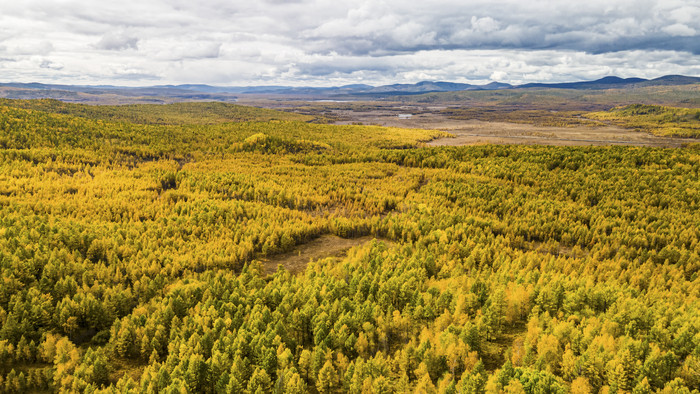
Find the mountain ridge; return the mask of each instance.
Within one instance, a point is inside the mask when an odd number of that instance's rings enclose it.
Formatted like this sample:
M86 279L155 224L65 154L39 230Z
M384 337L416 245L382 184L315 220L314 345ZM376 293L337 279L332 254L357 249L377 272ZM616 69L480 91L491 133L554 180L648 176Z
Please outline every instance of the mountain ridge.
M422 81L412 84L393 84L376 86L364 84L353 84L330 87L318 87L310 86L296 87L279 85L265 86L215 86L202 84L157 85L151 86L128 87L111 85L76 85L8 82L10 83L0 83L0 88L12 88L2 91L5 98L25 98L29 94L34 98L54 98L62 92L66 92L73 96L77 94L118 94L130 97L140 96L169 97L181 99L235 101L237 95L271 95L316 96L328 97L333 96L394 96L444 92L534 89L557 89L594 90L633 87L677 85L684 85L700 83L700 77L677 75L667 75L653 79L635 78L622 78L615 76L607 76L596 80L571 82L543 83L532 83L517 85L499 82L492 82L481 85L443 81ZM13 93L13 89L24 91L24 96L18 92Z

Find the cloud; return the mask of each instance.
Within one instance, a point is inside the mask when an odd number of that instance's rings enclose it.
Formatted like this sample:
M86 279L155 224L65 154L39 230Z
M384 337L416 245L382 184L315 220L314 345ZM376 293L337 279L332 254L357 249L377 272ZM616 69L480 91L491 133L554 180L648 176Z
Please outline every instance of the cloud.
M495 81L500 81L509 80L508 75L506 72L502 71L494 71L489 77L490 80Z
M53 62L49 60L43 60L39 65L40 68L55 70L60 70L64 68L63 64Z
M137 81L148 80L153 81L161 79L156 75L150 73L142 72L124 72L122 73L117 73L113 74L113 78L119 80L132 80Z
M662 30L672 36L676 36L689 37L697 35L697 31L693 28L681 23L678 23L662 28Z
M14 55L39 55L43 56L48 55L54 50L54 46L51 42L43 40L44 41L29 41L22 44L18 44L11 48L8 48L8 52Z
M104 50L114 50L118 51L122 50L131 49L137 50L139 48L137 46L139 39L135 37L127 35L123 33L106 33L95 46L96 48Z
M491 33L500 29L501 24L493 18L489 17L477 18L476 16L472 16L471 21L471 26L473 31L483 33Z
M211 0L199 3L186 0L123 0L116 2L27 0L5 4L0 19L0 55L17 61L3 63L3 78L23 78L44 81L108 83L113 80L148 83L155 79L170 83L255 84L323 84L416 82L421 79L438 79L468 82L499 80L506 82L550 80L572 80L609 75L655 77L667 73L699 75L700 37L700 4L695 0L588 0L584 3L555 0L434 0L426 2L407 2L403 0L313 0L242 2Z
M188 59L214 59L220 56L222 44L217 42L191 42L183 44L178 44L168 48L164 48L155 53L155 57L159 59L173 61L180 61Z
M700 45L675 44L667 39L672 36L695 36L699 21L691 19L682 24L674 21L680 17L674 10L655 2L645 1L640 5L630 1L590 1L583 5L567 2L537 0L526 2L507 1L487 2L474 1L457 3L431 2L432 9L423 9L394 2L380 2L384 7L362 5L305 32L303 36L327 45L320 52L334 48L340 53L351 55L393 51L413 52L418 50L461 49L495 49L502 48L528 50L548 48L596 53L640 49L677 49L700 54ZM431 39L415 40L394 33L402 26L411 25L411 37L428 37ZM692 14L696 8L684 7Z

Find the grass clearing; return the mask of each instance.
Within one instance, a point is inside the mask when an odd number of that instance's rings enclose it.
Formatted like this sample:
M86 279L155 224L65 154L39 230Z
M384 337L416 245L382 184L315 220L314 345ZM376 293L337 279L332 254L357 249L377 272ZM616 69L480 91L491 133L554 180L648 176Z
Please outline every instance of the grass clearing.
M281 264L287 270L294 274L303 272L309 262L330 257L345 257L350 248L362 245L376 238L369 236L365 236L357 238L343 238L333 235L324 235L298 247L289 252L261 259L266 274L273 274Z

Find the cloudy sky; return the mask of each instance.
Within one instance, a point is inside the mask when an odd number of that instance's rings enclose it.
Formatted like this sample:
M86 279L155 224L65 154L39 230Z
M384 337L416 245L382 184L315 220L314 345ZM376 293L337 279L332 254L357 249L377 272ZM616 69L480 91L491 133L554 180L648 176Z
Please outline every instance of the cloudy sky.
M496 1L474 0L381 0L359 1L313 0L0 0L0 82L31 82L83 84L143 85L198 83L217 85L321 85L411 83L426 80L484 83L498 81L514 83L589 80L609 75L652 78L668 74L700 75L700 0L504 0Z

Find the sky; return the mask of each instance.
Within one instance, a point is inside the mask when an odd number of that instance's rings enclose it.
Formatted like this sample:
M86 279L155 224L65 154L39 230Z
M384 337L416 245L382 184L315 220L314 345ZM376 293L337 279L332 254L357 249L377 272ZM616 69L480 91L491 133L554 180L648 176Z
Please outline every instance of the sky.
M337 86L361 83L375 85L418 82L423 80L474 83L504 82L511 83L581 81L609 76L653 78L669 74L700 76L700 0L588 0L584 1L542 0L337 1L333 0L0 0L0 82L40 82L44 83L136 86L195 83L223 86L267 85L311 86Z

